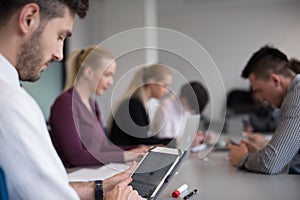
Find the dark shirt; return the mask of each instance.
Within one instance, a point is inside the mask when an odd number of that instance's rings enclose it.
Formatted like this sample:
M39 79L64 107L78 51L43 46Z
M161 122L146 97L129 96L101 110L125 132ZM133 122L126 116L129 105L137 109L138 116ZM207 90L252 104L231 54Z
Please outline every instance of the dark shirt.
M49 121L51 128L51 139L57 151L65 166L69 167L89 165L99 165L106 164L110 162L123 162L123 151L114 145L110 144L106 136L103 131L103 125L99 109L97 104L91 97L90 101L93 112L92 114L83 103L75 89L72 88L61 94L56 100L52 106Z
M113 143L117 145L127 146L130 145L138 145L142 144L149 145L161 144L166 145L170 143L172 139L160 139L154 136L150 137L148 136L149 130L149 121L147 112L141 100L137 98L132 98L126 100L121 103L117 110L117 111L113 117L114 118L112 124L110 131L110 138Z

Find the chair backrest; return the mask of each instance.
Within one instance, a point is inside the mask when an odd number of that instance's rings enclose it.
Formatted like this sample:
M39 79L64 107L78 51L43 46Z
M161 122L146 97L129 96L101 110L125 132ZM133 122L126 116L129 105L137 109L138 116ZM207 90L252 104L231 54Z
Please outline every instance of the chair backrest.
M251 91L236 89L231 91L230 91L227 96L227 114L246 114L251 113L255 106L254 100L253 100Z
M3 172L2 168L0 168L0 200L8 200L9 198L8 199L8 194L6 186L6 183L4 171Z

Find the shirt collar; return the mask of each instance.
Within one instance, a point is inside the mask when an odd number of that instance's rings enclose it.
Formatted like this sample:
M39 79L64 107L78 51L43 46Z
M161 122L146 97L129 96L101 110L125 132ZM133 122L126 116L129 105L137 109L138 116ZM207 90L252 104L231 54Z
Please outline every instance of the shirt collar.
M0 72L1 70L0 77L0 81L14 85L20 87L20 85L18 73L15 67L0 53Z

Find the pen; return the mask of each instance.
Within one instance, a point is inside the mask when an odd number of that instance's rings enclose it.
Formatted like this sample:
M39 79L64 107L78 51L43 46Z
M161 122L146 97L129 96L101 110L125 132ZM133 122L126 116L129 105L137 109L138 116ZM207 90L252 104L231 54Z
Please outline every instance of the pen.
M195 194L196 194L198 190L196 189L195 189L187 195L183 197L185 198L182 199L186 200L193 196Z

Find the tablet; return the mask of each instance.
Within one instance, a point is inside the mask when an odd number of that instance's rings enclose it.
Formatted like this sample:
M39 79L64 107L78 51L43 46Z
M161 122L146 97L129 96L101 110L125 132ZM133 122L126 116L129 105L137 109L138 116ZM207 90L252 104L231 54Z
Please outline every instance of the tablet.
M164 147L155 147L150 149L140 162L136 170L132 175L133 180L130 185L136 190L138 191L139 195L144 198L151 199L156 199L163 188L170 179L175 172L180 163L183 159L185 157L186 151L180 149L176 149Z

